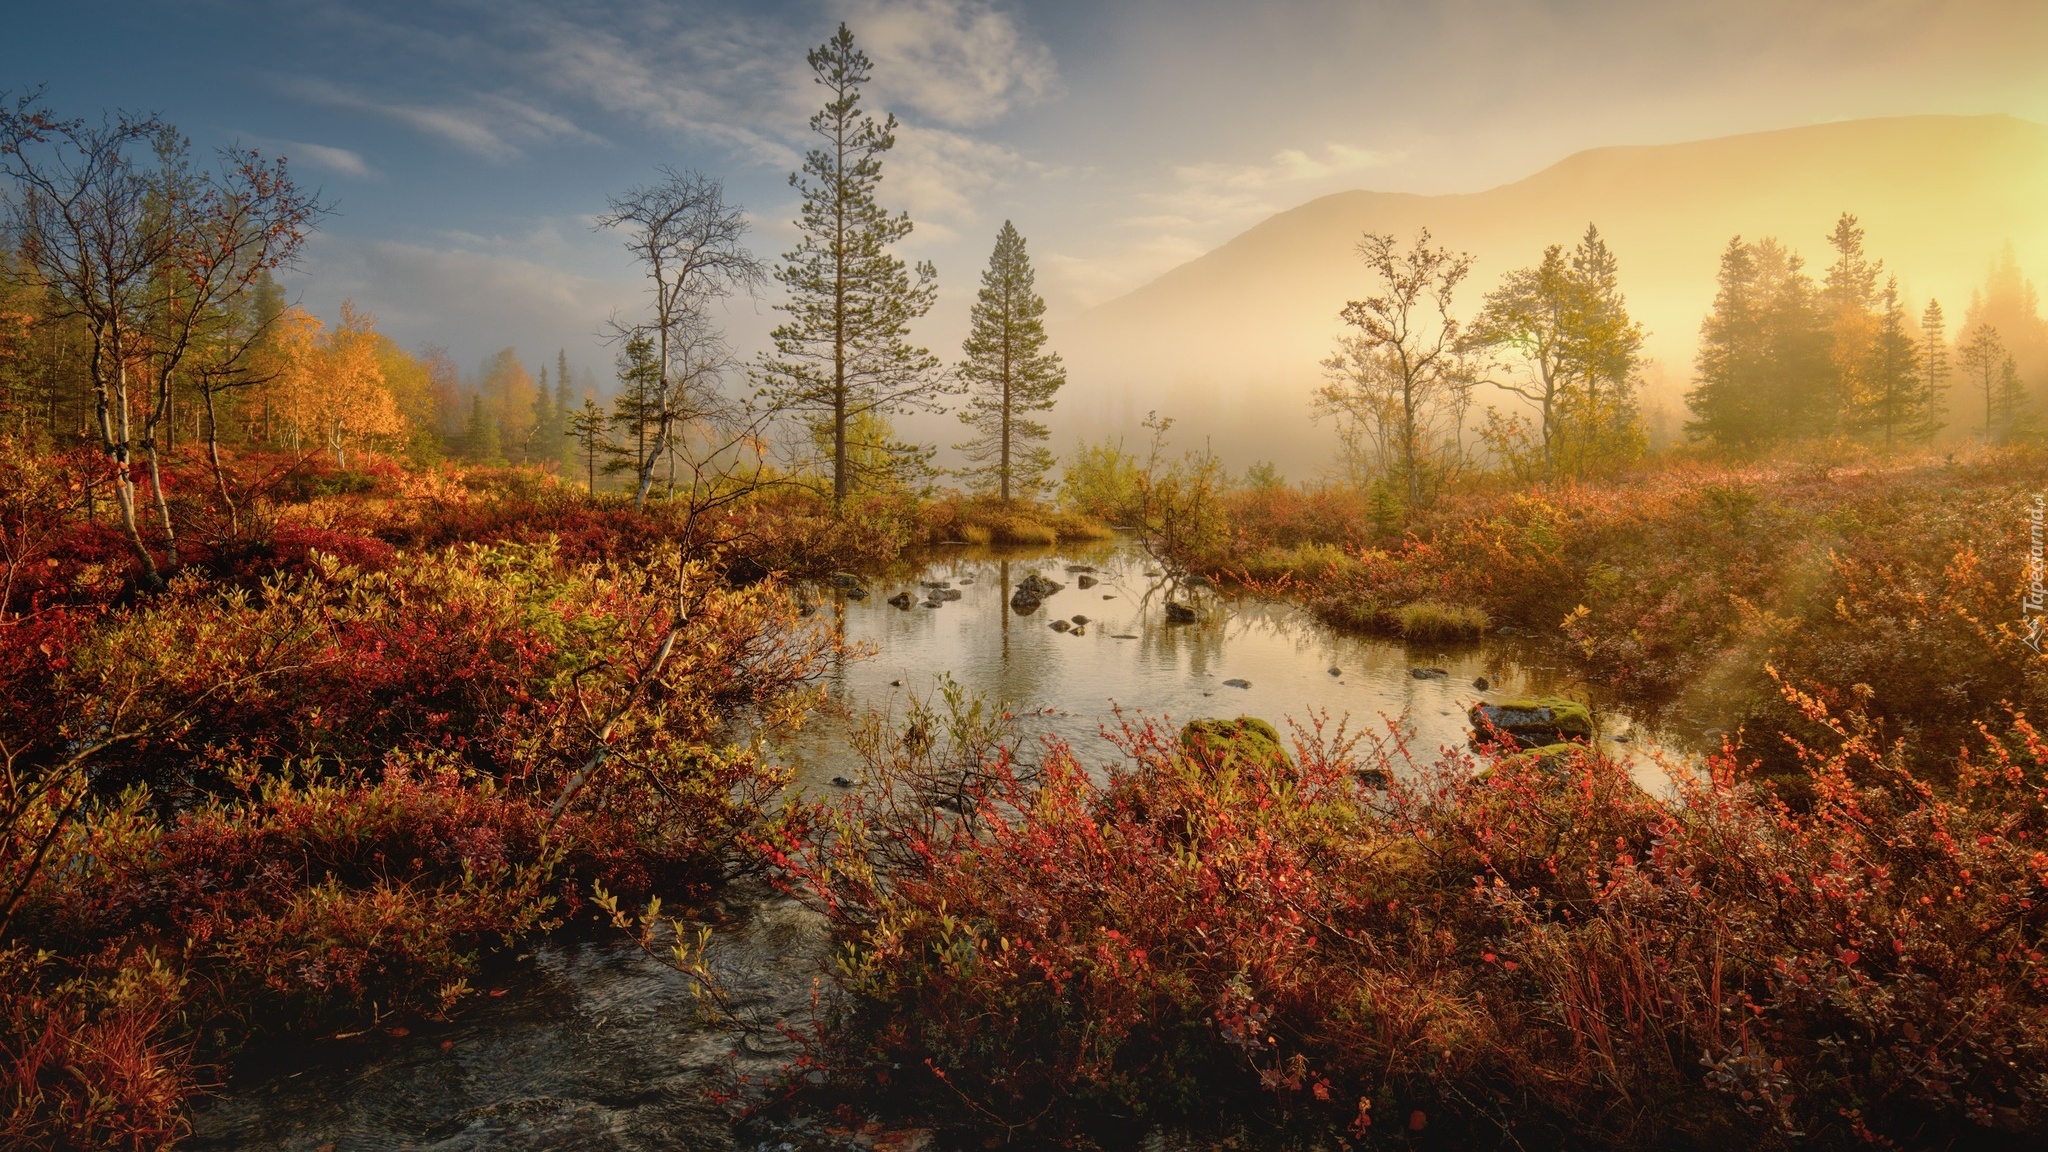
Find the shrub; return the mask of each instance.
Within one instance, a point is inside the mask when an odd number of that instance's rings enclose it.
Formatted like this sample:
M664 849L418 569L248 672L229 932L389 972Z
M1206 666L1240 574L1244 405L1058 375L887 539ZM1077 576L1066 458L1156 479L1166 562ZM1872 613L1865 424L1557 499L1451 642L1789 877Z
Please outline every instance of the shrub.
M1838 716L1804 692L1785 696L1827 739L1799 748L1816 793L1812 811L1795 814L1750 787L1734 754L1719 755L1668 804L1651 799L1594 749L1415 765L1399 729L1368 743L1314 727L1297 733L1292 759L1211 731L1187 744L1148 724L1123 728L1124 761L1100 783L1057 743L1026 773L1007 742L875 745L874 796L850 800L812 837L783 841L789 877L834 923L845 1001L824 1019L802 1066L862 1101L978 1133L1087 1141L1156 1125L1229 1130L1255 1116L1313 1138L1402 1147L1419 1128L1455 1147L1512 1132L1523 1144L1641 1148L2022 1142L2048 1137L2048 925L2032 911L2048 870L2038 839L2048 831L2048 746L2020 716L1972 755L1953 795L1939 799L1857 715ZM970 788L948 813L898 789L936 755ZM1383 794L1355 787L1359 769L1392 782Z
M1432 600L1423 600L1402 606L1394 612L1401 634L1407 639L1423 641L1475 640L1482 636L1489 626L1489 619L1484 611L1473 607L1448 605Z

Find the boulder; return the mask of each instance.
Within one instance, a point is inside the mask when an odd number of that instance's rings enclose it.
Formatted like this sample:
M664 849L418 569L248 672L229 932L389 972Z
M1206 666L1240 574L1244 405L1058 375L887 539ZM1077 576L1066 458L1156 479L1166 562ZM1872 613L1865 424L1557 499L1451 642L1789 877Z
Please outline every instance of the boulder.
M1076 624L1073 627L1070 634L1077 637L1082 636L1086 634L1086 629L1085 625Z
M842 589L842 595L849 600L858 601L866 599L869 594L865 588L857 586Z
M1057 632L1066 632L1072 629L1073 625L1067 619L1055 619L1048 625L1051 629Z
M1233 678L1223 681L1223 686L1244 689L1249 689L1251 685L1250 681L1239 678Z
M1090 619L1087 615L1077 614L1069 618L1077 626L1089 624Z
M922 607L930 609L935 609L941 606L941 601L929 598L921 602Z
M1491 689L1491 681L1486 676L1478 676L1472 683L1472 687L1483 692Z
M1445 669L1437 668L1425 668L1418 667L1409 669L1411 677L1419 680L1426 679L1439 679L1447 677L1448 673Z
M1168 623L1180 624L1195 623L1199 616L1193 607L1176 601L1168 601L1165 605L1165 618Z
M1335 677L1340 677L1342 674L1342 669L1336 666L1332 666L1327 671L1330 676Z
M1017 586L1017 591L1034 599L1042 600L1062 590L1066 586L1034 572L1027 575Z
M1294 766L1275 728L1265 720L1241 716L1233 720L1215 718L1191 721L1180 732L1181 751L1192 762L1211 771L1220 770L1228 765L1252 765L1292 772Z
M915 601L912 595L905 590L889 598L888 603L900 609L909 609Z
M1078 577L1076 583L1078 588L1086 590L1097 585L1098 581L1095 577L1085 574Z
M937 599L948 602L962 599L964 594L960 591L956 589L947 588L938 591L936 595Z
M1591 710L1583 703L1559 697L1509 699L1494 704L1478 703L1471 706L1468 717L1473 726L1475 743L1487 740L1489 727L1507 735L1522 749L1538 749L1569 742L1584 742L1594 739L1595 727Z

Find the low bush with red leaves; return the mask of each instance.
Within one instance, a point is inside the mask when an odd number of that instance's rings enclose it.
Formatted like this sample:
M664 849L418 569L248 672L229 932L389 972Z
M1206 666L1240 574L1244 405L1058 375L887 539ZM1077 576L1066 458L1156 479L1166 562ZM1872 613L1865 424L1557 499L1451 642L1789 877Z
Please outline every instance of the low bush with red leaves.
M1123 728L1124 761L1101 779L1055 743L1026 771L1006 741L946 741L942 722L875 750L873 796L851 800L820 835L777 843L790 884L821 907L836 929L841 1000L823 1018L797 1071L861 1100L984 1135L1090 1142L1131 1138L1155 1126L1296 1136L1353 1146L1697 1148L2011 1145L2048 1137L2048 792L2048 748L2022 716L1981 737L1953 791L1929 786L1859 713L1840 717L1808 694L1786 693L1824 739L1793 749L1815 784L1811 806L1794 812L1748 782L1731 752L1661 802L1591 749L1413 764L1399 738L1362 741L1315 727L1298 733L1290 758L1251 721L1219 741L1215 723L1180 738L1147 723ZM930 803L938 779L968 783L966 802Z

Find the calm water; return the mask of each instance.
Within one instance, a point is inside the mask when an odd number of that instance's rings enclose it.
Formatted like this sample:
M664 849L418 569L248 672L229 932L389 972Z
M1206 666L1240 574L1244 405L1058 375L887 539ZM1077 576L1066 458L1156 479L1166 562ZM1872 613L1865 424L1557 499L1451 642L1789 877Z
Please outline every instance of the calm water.
M1067 739L1092 764L1117 755L1099 733L1118 705L1128 714L1185 720L1211 716L1257 716L1286 732L1288 720L1305 721L1316 713L1382 732L1388 722L1405 718L1416 730L1411 747L1419 759L1444 746L1463 746L1469 733L1466 712L1474 702L1534 693L1557 693L1596 701L1605 734L1629 737L1609 750L1630 760L1640 782L1659 792L1670 785L1651 756L1660 745L1619 706L1559 670L1527 661L1503 646L1422 647L1333 631L1291 605L1217 592L1201 593L1201 619L1195 624L1166 624L1161 581L1145 574L1153 568L1126 540L1032 550L956 547L942 551L921 568L869 581L867 599L852 600L828 588L817 589L819 621L873 654L835 666L826 687L840 717L869 708L900 715L910 695L931 696L944 675L1017 713L1020 734ZM845 745L843 720L827 713L782 746L806 787L826 786L835 775L858 779L861 766ZM1011 590L1033 571L1066 586L1027 615L1009 605ZM929 594L923 583L948 583L962 598L935 607L890 605L887 598L906 590L922 602ZM1081 636L1055 631L1049 624L1079 615L1089 619ZM1083 590L1070 566L1089 566L1099 585ZM1416 678L1417 669L1443 669L1442 677Z

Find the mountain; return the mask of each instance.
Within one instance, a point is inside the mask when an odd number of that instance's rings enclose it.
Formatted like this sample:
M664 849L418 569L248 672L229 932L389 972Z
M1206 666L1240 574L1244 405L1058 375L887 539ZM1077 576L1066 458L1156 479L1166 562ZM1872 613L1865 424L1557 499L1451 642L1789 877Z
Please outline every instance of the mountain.
M1518 182L1470 194L1422 195L1357 191L1326 196L1265 220L1220 247L1070 321L1059 340L1075 384L1062 399L1060 434L1108 426L1129 431L1151 408L1176 417L1185 443L1207 436L1237 466L1256 458L1276 459L1291 476L1308 476L1333 458L1334 432L1310 423L1309 400L1336 335L1343 303L1372 289L1354 248L1363 231L1389 232L1405 242L1426 226L1437 242L1477 258L1458 303L1467 317L1506 271L1535 264L1548 243L1571 244L1594 222L1616 254L1632 313L1650 329L1650 401L1663 404L1673 426L1682 415L1699 324L1712 304L1719 254L1731 236L1775 236L1806 257L1817 277L1831 253L1824 239L1843 210L1858 214L1868 250L1897 276L1916 316L1930 293L1942 301L1953 335L1990 264L2011 242L2023 268L2048 262L2048 127L2007 116L1930 116L1848 121L1669 145L1609 147L1581 152ZM1506 408L1511 397L1481 397Z

